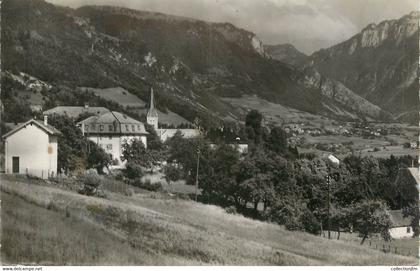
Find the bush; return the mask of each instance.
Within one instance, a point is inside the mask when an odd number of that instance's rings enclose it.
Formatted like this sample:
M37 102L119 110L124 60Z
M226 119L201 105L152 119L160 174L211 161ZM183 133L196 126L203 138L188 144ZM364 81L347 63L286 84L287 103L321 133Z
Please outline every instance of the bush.
M235 206L230 206L226 208L225 209L226 213L231 214L236 214L237 212L237 210Z
M79 193L90 196L94 196L105 197L105 195L103 192L100 188L102 183L102 178L97 174L95 170L89 170L82 174L78 177L79 182L83 183L83 187L79 191Z
M321 229L320 223L319 222L310 210L306 209L302 215L301 215L300 219L306 232L308 232L314 234L319 234Z
M155 183L151 183L151 181L149 180L142 181L141 179L137 178L135 179L131 179L127 180L127 183L134 186L150 191L155 191L155 192L159 191L163 191L163 187L161 183L159 182Z
M140 182L140 186L139 187L144 189L146 190L158 192L156 191L162 191L163 189L162 184L159 182L155 183L151 183L151 181L149 180L144 181L146 182Z
M126 178L134 180L137 179L142 179L140 178L144 175L143 173L143 169L139 164L132 162L127 162L126 167L123 171L123 174Z
M165 178L168 184L180 180L182 177L182 170L173 165L169 164L164 167Z

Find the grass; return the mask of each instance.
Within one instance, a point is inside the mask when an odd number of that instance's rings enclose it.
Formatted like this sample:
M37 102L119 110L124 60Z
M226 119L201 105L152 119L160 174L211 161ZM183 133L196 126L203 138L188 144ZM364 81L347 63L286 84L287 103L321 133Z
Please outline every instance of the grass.
M96 264L109 265L134 265L157 264L158 258L161 263L174 264L185 264L181 261L172 260L168 257L162 257L132 248L127 241L110 234L101 226L71 217L67 217L61 213L53 210L49 210L30 203L15 195L1 192L2 206L1 218L2 222L2 263L7 265L24 264L57 265L92 265ZM148 261L155 256L156 260Z
M129 265L133 264L164 265L288 265L418 265L416 258L382 253L359 245L335 240L330 240L300 232L290 232L277 225L256 221L237 215L228 214L221 208L186 200L170 199L166 195L158 193L141 193L128 197L120 193L108 193L107 199L89 197L49 186L35 185L22 182L14 182L11 176L2 176L1 189L3 193L2 220L5 221L2 231L3 262L10 263L95 264L110 264Z
M402 255L419 256L419 238L413 238L393 239L389 242L385 241L379 236L374 236L365 240L363 245L372 249L381 250L381 251L385 248L386 252ZM347 242L352 242L359 245L362 239L357 233L340 232L340 240ZM337 239L337 232L332 231L331 234L332 239ZM326 238L326 232L325 235Z

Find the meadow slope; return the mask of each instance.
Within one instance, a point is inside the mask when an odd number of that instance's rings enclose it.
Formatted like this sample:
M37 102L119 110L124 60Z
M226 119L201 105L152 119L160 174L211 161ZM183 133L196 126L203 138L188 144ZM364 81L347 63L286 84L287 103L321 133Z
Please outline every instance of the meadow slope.
M30 262L35 263L66 264L141 265L332 265L418 265L418 259L384 253L354 244L333 240L328 240L304 233L287 231L277 225L256 221L237 215L227 214L222 208L183 200L168 199L165 195L157 193L135 194L130 197L108 192L108 199L89 197L53 187L12 181L10 177L2 176L1 188L2 192L2 263Z

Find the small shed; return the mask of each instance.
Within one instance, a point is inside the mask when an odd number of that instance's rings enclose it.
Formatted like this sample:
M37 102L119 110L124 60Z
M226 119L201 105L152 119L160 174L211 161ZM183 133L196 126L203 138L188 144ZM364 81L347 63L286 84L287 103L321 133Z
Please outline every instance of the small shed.
M48 119L46 115L43 121L32 119L15 127L14 129L4 135L3 138L5 146L5 174L26 174L44 179L55 176L57 173L57 157L58 149L57 136L61 134L59 131L52 126L48 124Z
M402 211L403 210L392 210L390 211L389 211L392 224L391 229L390 227L389 232L392 238L396 239L409 238L413 236L413 229L411 225L411 223L412 217L408 216L409 217L404 217Z

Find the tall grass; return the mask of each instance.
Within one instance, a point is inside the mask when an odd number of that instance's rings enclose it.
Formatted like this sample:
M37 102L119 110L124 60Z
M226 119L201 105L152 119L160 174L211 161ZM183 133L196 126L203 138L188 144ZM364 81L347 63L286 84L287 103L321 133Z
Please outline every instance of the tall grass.
M31 204L16 196L1 192L2 206L1 218L2 222L2 250L1 259L4 264L77 265L144 265L161 263L165 264L192 264L187 262L151 254L146 251L140 251L131 247L126 241L118 238L97 225L71 217L67 217L60 213Z
M229 215L221 208L189 201L160 198L157 193L137 194L130 197L115 193L110 193L107 199L89 197L51 187L4 180L0 184L2 190L20 197L12 196L26 203L4 205L2 218L15 219L8 226L3 228L2 239L8 239L9 251L5 260L11 262L57 263L122 264L167 264L268 265L416 265L417 259L387 254L367 248L334 240L327 240L307 234L287 231L277 225L256 221L237 215ZM65 216L66 209L70 217ZM58 246L57 253L53 248ZM12 228L19 224L23 226Z

